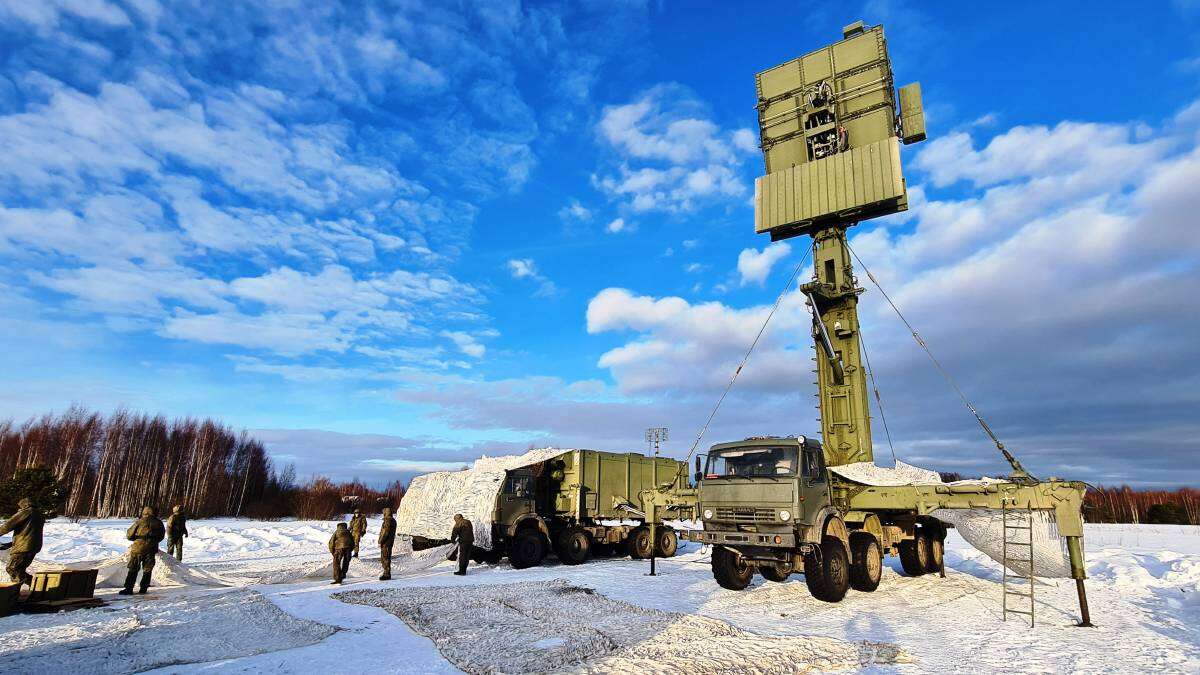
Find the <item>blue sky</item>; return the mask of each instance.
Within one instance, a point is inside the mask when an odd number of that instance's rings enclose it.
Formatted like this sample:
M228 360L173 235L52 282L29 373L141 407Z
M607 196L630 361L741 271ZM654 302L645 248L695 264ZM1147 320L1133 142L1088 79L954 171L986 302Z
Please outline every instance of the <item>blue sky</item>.
M1200 230L1200 7L1189 0L1112 12L1095 3L1035 5L758 3L753 11L738 3L179 3L62 0L0 3L0 345L7 357L0 415L21 419L73 404L216 417L263 437L279 462L296 462L299 472L381 481L536 444L637 450L646 426L670 426L672 453L684 453L805 245L773 245L753 234L752 184L763 168L755 130L753 73L834 40L853 19L885 23L898 83L922 81L931 140L903 150L912 209L856 228L854 244L1008 444L1032 470L1106 483L1173 485L1198 482ZM1004 471L998 455L871 289L862 300L867 337L898 456L927 467L975 473ZM704 443L763 433L815 433L806 321L800 301L790 296ZM876 454L891 458L878 425Z

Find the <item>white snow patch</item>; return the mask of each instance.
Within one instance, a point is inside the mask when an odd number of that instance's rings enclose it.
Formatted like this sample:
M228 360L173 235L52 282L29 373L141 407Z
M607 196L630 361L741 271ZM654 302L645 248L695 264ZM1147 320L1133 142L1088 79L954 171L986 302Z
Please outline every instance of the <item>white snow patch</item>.
M895 645L866 642L858 644L826 637L776 637L752 634L715 619L644 608L612 599L561 579L541 582L462 587L348 591L332 597L350 603L380 607L404 620L415 631L430 638L449 661L468 673L520 673L543 672L615 673L639 672L680 673L737 671L754 673L828 671L908 661Z
M255 591L236 591L185 598L138 597L109 607L58 614L16 616L3 620L4 639L0 641L0 661L10 673L69 673L73 675L139 672L154 668L232 658L299 647L321 641L335 632L333 627L289 616Z

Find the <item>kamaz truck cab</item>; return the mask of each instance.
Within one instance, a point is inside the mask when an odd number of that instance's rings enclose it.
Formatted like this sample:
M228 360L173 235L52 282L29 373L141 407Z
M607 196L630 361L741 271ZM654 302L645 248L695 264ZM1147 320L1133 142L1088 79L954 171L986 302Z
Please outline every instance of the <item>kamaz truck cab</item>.
M696 463L699 505L703 528L694 539L713 546L712 567L715 579L723 587L738 591L748 586L756 570L769 580L783 582L792 572L803 569L811 591L817 598L838 601L851 583L850 538L844 520L831 499L831 480L820 441L795 435L791 437L757 437L712 446L708 453L697 457ZM874 550L861 552L855 563L864 569L854 569L855 585L871 591L878 583L883 566L877 540L871 539Z

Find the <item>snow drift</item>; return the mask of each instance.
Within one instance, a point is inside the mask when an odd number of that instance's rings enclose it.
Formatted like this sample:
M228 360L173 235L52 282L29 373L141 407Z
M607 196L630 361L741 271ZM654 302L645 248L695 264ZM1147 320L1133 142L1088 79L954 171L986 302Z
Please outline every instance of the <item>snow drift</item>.
M7 673L70 673L74 675L97 673L132 673L163 667L178 669L184 664L209 662L312 645L332 635L338 628L288 615L257 592L243 590L210 594L129 600L102 609L53 614L16 616L5 619L4 639L0 640L0 659Z

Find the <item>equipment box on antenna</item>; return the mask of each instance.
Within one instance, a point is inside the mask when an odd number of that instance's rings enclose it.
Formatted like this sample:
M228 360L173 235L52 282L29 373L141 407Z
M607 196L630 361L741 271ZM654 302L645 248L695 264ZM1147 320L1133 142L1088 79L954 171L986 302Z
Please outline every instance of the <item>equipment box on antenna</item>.
M898 120L895 89L882 26L864 27L860 21L845 28L843 40L757 74L760 139L768 174L756 180L756 231L770 233L775 240L809 232L827 224L852 222L907 210L907 195L899 158L899 141L914 142L925 138L919 88L907 89L902 120L918 128L907 134Z

